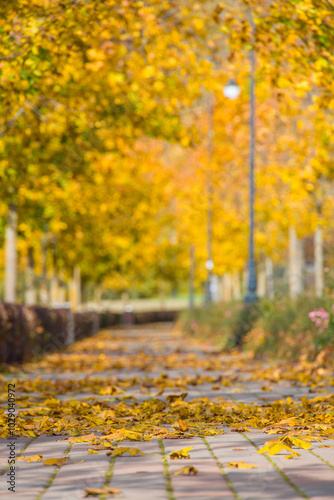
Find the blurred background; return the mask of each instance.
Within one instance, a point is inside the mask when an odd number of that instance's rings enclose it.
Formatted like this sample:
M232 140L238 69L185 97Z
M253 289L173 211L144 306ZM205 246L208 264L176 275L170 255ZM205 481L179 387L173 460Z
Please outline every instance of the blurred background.
M10 303L56 307L67 302L76 310L98 310L123 311L130 303L135 310L180 310L203 304L242 301L245 295L273 298L278 295L295 299L302 294L319 297L334 295L334 161L333 139L334 117L333 55L334 39L332 29L334 6L330 1L303 0L269 1L124 1L17 0L0 6L0 300Z

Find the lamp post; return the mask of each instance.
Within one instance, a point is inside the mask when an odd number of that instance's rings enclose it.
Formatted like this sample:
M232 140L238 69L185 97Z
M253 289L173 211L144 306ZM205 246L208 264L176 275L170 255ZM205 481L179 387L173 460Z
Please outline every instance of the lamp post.
M256 291L257 287L256 270L254 252L254 211L255 189L254 175L255 157L255 53L253 48L250 52L251 73L250 76L250 158L249 181L249 244L248 267L248 287L244 299L245 305L250 305L257 301L258 297ZM234 80L230 80L223 90L224 96L230 99L236 99L240 93L240 88ZM254 25L252 22L252 27L254 31Z

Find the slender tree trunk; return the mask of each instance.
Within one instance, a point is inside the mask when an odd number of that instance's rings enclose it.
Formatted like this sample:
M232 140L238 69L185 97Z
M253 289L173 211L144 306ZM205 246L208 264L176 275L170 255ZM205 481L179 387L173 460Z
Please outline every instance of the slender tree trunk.
M58 301L62 303L62 302L66 302L66 284L64 278L64 274L62 271L59 273L58 286Z
M248 289L249 275L248 266L246 265L243 270L242 277L242 290L244 296L246 294Z
M75 312L81 304L81 274L80 269L77 265L73 271L73 279L71 280L70 287L70 301L72 304L72 308Z
M102 300L102 294L103 290L102 285L101 283L97 283L95 287L94 294L94 300L98 305Z
M275 295L274 285L273 270L273 263L271 258L270 257L266 257L265 261L266 279L267 291L267 295L269 299L274 299Z
M224 301L226 302L230 302L232 298L232 282L230 273L225 273L223 278L224 280Z
M53 308L55 304L59 302L58 298L59 292L58 282L58 278L54 271L53 275L51 279L50 288L50 293L51 305Z
M265 270L262 266L259 266L257 283L258 283L257 291L258 295L258 296L262 298L266 296L267 289L266 284L266 274Z
M47 281L47 243L45 237L43 237L41 243L42 265L41 284L40 282L39 298L40 302L43 306L47 306L49 303L48 282Z
M224 300L224 278L221 274L218 278L218 291L219 303L222 303Z
M303 290L303 252L302 241L298 240L295 227L291 226L289 229L289 286L290 298L295 299Z
M34 259L34 249L31 247L29 247L28 252L28 264L25 273L25 282L26 286L25 297L25 305L36 305L36 293L35 282Z
M240 300L241 298L240 276L239 272L235 272L233 275L233 299L236 300Z
M318 225L315 232L314 239L314 250L315 272L315 293L317 297L321 297L323 295L324 287L324 262L323 239L323 233L322 226Z
M195 249L194 245L191 245L190 248L189 261L190 259L189 272L189 308L190 310L194 309L195 303L195 284L194 286L195 280Z
M6 231L5 236L5 283L4 296L5 302L16 303L17 270L17 211L15 205L10 205L9 207Z

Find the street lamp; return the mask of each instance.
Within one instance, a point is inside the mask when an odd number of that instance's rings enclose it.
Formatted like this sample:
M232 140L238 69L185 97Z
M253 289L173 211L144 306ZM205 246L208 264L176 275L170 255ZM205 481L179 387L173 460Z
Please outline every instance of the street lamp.
M244 299L245 304L248 305L252 304L258 300L257 293L256 294L257 285L254 252L254 206L255 190L254 175L255 153L255 57L254 48L250 52L251 71L250 80L250 158L249 181L249 189L250 193L249 200L249 218L250 222L249 235L248 275L248 287ZM225 97L232 99L236 99L240 93L240 88L234 80L230 80L223 90Z
M240 93L240 87L239 87L234 79L231 79L225 87L224 86L223 92L224 96L231 100L237 99Z

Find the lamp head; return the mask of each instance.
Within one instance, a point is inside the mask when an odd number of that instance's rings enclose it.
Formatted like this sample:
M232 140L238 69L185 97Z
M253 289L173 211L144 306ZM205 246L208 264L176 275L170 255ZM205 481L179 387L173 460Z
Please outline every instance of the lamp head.
M227 98L232 100L237 98L239 96L240 92L240 87L239 87L234 79L231 79L225 87L224 86L223 93Z

